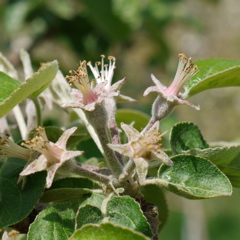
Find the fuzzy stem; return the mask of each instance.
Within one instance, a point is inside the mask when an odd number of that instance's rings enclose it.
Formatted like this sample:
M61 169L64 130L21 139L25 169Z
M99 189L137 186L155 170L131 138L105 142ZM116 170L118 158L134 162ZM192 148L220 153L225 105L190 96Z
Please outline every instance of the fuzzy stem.
M123 182L124 181L128 178L131 178L131 174L134 170L135 168L135 164L132 159L129 159L129 160L126 165L125 165L122 173L119 177L119 182Z
M67 162L62 166L62 170L61 168L60 173L61 173L61 169L63 173L67 172L66 171L66 170L70 173L76 175L90 179L94 181L102 183L106 185L108 185L109 184L111 179L107 176L97 173L87 169L88 168L84 168L84 164L78 164L74 161L69 161L71 162Z
M112 98L107 98L109 99L105 99L104 104L105 109L106 109L108 120L108 127L111 135L112 141L111 143L114 144L120 144L121 142L120 143L119 129L118 129L115 117L116 113L116 101ZM123 166L123 160L122 155L117 152L115 152L115 154L118 159Z
M110 168L114 175L118 177L121 174L122 170L122 166L121 164L114 153L107 145L107 144L111 142L107 133L107 119L105 110L101 105L97 105L94 111L85 111L86 116L89 122L93 127L100 140L104 153L108 167Z
M152 116L156 119L160 121L161 120L169 115L172 111L176 104L173 103L169 101L160 95L159 95L154 102L152 106Z
M42 126L42 120L41 109L40 104L37 97L33 98L32 99L32 100L35 106L37 119L37 126Z
M142 133L146 133L153 125L156 121L160 121L164 118L168 116L172 111L175 106L176 105L172 103L167 101L166 99L159 95L155 100L152 106L152 116L147 126L146 126L142 132Z

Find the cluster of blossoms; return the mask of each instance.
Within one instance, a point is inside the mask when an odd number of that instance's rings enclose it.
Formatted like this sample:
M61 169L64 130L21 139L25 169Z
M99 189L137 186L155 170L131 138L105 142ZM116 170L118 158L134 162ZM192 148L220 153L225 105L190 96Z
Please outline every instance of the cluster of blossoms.
M83 154L83 151L71 151L67 150L66 145L69 138L76 130L76 127L64 131L56 143L49 141L44 128L39 126L36 130L36 136L32 139L24 142L21 147L10 140L8 135L1 134L0 139L0 155L2 158L7 157L14 157L24 159L28 162L24 169L19 175L26 176L46 169L47 173L46 187L51 187L56 172L63 174L73 174L91 178L97 182L106 184L110 183L114 176L119 178L117 180L125 179L129 173L131 177L136 171L141 183L144 183L144 178L147 174L148 166L148 162L152 160L158 160L167 165L172 167L173 163L170 158L163 150L160 143L162 135L159 132L159 121L167 116L177 104L186 104L199 109L181 97L180 91L183 86L197 71L197 67L184 54L180 54L178 68L174 80L170 86L166 87L152 75L152 79L156 86L148 87L144 93L145 96L154 91L158 93L158 96L153 104L152 111L152 116L147 126L140 132L130 125L122 123L121 126L128 138L128 142L122 144L120 139L119 132L115 119L116 103L118 100L125 101L135 101L131 98L120 94L120 88L126 80L125 78L113 84L112 82L115 66L115 57L109 57L109 65L105 64L103 54L101 62L96 62L94 67L91 62L81 61L78 69L70 71L70 75L66 77L70 85L75 85L76 88L70 90L71 94L75 97L76 101L62 104L63 107L78 108L82 109L85 116L88 121L92 126L102 145L104 157L109 170L106 175L100 168L77 163L74 158ZM95 79L90 80L88 74L87 67L89 67ZM123 161L123 155L128 157L127 163ZM145 167L143 172L139 163L143 163ZM30 154L33 152L38 154Z

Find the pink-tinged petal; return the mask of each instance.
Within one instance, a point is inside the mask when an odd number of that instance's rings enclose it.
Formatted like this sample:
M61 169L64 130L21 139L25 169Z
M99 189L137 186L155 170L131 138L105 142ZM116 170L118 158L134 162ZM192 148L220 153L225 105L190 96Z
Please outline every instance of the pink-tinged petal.
M151 75L152 81L155 83L158 89L163 91L163 89L164 91L167 87L162 84L152 73Z
M93 89L94 93L98 95L104 92L104 87L106 86L107 82L108 81L103 81L105 82L102 82L96 85Z
M61 161L62 163L66 161L81 155L84 154L84 151L65 151L61 156Z
M122 78L124 79L118 81L115 83L110 87L110 91L116 91L120 90L120 89L125 82L126 80L126 78Z
M134 141L136 141L141 135L136 129L129 125L122 123L121 122L121 126L122 128L125 132L127 136L129 142Z
M73 128L67 130L63 132L63 133L60 137L56 143L57 146L63 149L66 149L66 144L70 136L76 131L77 127L73 127Z
M117 152L124 155L131 156L132 156L132 151L130 150L132 150L130 146L127 144L107 144L108 147Z
M74 108L84 108L85 106L83 103L79 102L73 102L71 103L65 103L61 105L62 107L67 108L67 107Z
M150 128L146 134L151 135L149 136L154 136L157 132L158 134L159 128L159 121L156 121L151 128Z
M187 58L184 54L179 54L179 62L175 77L174 78L173 82L171 84L168 88L163 85L153 74L151 75L152 79L156 86L153 86L146 89L144 93L144 96L148 95L149 93L154 91L158 93L166 103L161 109L160 106L153 106L153 109L157 109L158 112L153 113L157 119L161 119L171 112L171 111L175 106L176 105L181 104L185 104L190 106L198 110L200 109L199 106L195 106L187 101L183 100L181 96L180 90L184 85L198 70L197 66L193 64L191 58ZM160 114L161 110L162 108L162 112L166 112L166 115ZM169 112L165 109L168 104ZM156 104L160 104L159 100ZM163 102L162 100L161 103Z
M186 100L184 100L180 98L178 98L178 104L184 104L194 108L197 110L200 110L200 106L199 105L195 106L195 105L191 103Z
M104 92L106 93L102 93L98 98L98 101L96 102L100 103L107 98L110 98L115 97L119 95L119 92Z
M143 158L133 158L134 163L135 163L137 175L138 175L138 180L141 186L142 185L146 182L145 181L147 176L149 163Z
M123 95L120 94L119 96L116 96L116 101L117 103L129 101L127 102L135 102L135 103L138 101L130 97Z
M71 89L70 92L77 100L82 101L83 99L83 94L77 89Z
M24 176L32 174L36 172L39 172L47 169L48 165L48 162L45 156L43 155L42 155L39 157L27 166L20 174L22 176Z
M59 164L54 164L54 165L48 168L47 171L46 186L48 188L50 188L52 184L53 180L58 169L61 165Z
M150 86L152 87L149 87L144 91L143 96L147 96L150 92L159 92L159 91L158 87L154 86Z
M95 102L92 103L87 105L86 105L83 107L81 108L87 111L94 111L95 109L95 107L97 103Z
M173 166L174 165L173 163L167 154L163 151L158 148L153 149L155 148L153 148L151 152L152 154L152 160L159 160L163 162L165 164L169 166Z

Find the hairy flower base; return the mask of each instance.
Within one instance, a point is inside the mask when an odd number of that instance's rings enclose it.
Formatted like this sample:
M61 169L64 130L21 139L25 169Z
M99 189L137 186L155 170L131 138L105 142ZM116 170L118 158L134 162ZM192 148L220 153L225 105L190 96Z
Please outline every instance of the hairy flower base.
M172 83L169 87L164 86L152 73L151 77L156 86L152 86L146 89L143 95L145 96L152 92L156 92L160 95L153 104L152 113L154 119L160 120L167 116L172 110L176 105L183 104L190 106L198 110L200 109L199 106L195 106L189 102L181 98L180 90L186 82L190 80L190 79L198 70L197 66L193 64L191 58L187 58L184 54L179 54L179 63L175 77Z
M40 127L37 129L38 135L30 141L26 141L23 145L30 149L31 149L42 154L39 157L30 163L20 174L20 176L24 176L32 174L41 171L46 170L47 172L46 187L49 188L52 184L53 179L57 171L65 162L70 160L73 158L83 154L83 151L66 151L66 144L69 137L74 133L77 128L74 127L65 131L61 136L56 143L50 142L48 139L44 128Z

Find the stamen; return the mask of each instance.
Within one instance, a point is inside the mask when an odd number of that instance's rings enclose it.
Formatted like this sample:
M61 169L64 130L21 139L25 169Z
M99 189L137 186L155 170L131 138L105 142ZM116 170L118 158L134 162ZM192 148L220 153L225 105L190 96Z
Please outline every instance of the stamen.
M30 157L30 150L28 149L23 148L15 143L11 140L9 139L10 135L8 134L0 134L0 158L10 157L23 159L27 161Z
M192 58L188 58L183 54L179 54L179 62L175 77L172 83L165 91L165 93L170 94L168 95L178 96L180 90L187 81L196 73L198 69L197 66L195 66L191 59Z

